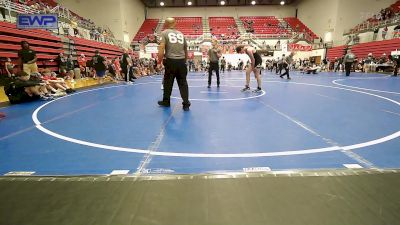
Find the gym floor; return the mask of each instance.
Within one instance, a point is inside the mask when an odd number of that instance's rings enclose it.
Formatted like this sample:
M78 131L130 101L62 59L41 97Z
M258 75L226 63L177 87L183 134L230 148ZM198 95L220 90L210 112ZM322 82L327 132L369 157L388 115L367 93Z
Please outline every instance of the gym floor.
M244 82L244 72L233 71L222 75L220 88L216 88L214 75L212 88L207 90L207 77L202 73L191 73L188 78L192 106L189 112L183 112L178 90L174 88L171 108L159 108L156 101L162 99L161 76L142 78L132 85L118 84L94 88L48 102L36 102L0 108L8 117L0 122L0 175L0 224L228 224L400 224L400 193L399 189L400 145L400 78L379 74L353 74L349 77L333 73L321 73L317 75L308 75L292 72L292 80L281 79L273 73L263 72L263 93L241 92ZM252 88L257 87L252 76Z
M1 109L8 117L0 122L0 175L20 171L32 172L36 175L105 175L121 169L127 174L160 173L186 174L288 170L337 169L349 167L383 169L400 167L400 85L399 78L376 74L354 74L349 78L333 73L322 73L315 75L293 74L290 81L268 72L263 73L263 93L241 92L244 83L244 72L232 72L223 74L220 89L215 86L215 77L211 89L207 89L207 77L200 73L193 73L189 76L191 111L187 112L182 111L178 88L175 83L171 108L159 108L156 101L162 98L161 77L149 77L138 80L135 84L105 86L83 91L49 102L36 102L6 107ZM257 87L252 76L252 88Z

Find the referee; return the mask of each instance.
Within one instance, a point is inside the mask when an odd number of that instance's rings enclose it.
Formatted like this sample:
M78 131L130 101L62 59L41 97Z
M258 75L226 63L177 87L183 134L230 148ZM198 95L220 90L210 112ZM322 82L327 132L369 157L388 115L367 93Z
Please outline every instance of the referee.
M210 48L208 52L209 62L209 67L208 74L209 72L208 83L208 88L212 87L211 86L212 76L212 72L214 71L216 72L217 82L217 87L221 86L220 85L219 63L219 59L221 56L221 51L218 49L217 44L217 40L213 40L212 43L212 48Z
M349 76L351 71L352 66L355 60L355 56L352 52L351 49L348 49L343 61L344 61L345 65L346 76Z
M189 97L188 85L187 80L187 72L186 60L188 57L187 47L187 43L185 38L183 34L179 31L175 29L176 23L175 18L167 18L165 21L165 25L167 29L162 32L160 36L160 43L158 57L158 66L162 66L164 57L166 58L164 64L165 69L164 80L164 85L163 100L158 102L159 105L165 107L170 107L170 98L175 78L176 78L179 88L181 96L183 100L183 110L188 111L190 106Z

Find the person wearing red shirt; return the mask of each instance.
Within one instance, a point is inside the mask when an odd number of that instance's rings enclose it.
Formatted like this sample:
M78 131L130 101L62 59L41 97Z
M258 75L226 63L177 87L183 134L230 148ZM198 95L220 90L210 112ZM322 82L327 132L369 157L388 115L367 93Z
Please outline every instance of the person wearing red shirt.
M78 64L82 73L83 73L85 77L87 77L88 69L87 65L86 67L87 61L87 59L86 59L84 54L80 54L82 55L78 58Z
M116 57L114 61L115 70L117 79L119 80L123 80L122 76L121 75L121 68L120 61L119 57Z

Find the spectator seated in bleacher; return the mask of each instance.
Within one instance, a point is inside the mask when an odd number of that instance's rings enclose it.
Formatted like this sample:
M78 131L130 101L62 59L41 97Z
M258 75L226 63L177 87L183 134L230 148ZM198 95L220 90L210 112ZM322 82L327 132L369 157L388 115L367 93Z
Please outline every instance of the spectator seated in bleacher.
M393 38L399 38L400 36L400 24L398 25L395 27L394 26Z
M364 60L364 72L367 73L372 72L370 71L375 71L374 64L375 64L375 60L372 53L369 53L367 58L365 59Z
M52 87L55 91L53 89L53 93L58 94L59 92L59 95L54 97L64 96L62 92L68 93L67 94L75 92L76 91L69 87L63 78L58 78L56 73L51 71L47 69L46 68L43 72L43 74L41 77L42 80Z
M12 62L10 58L7 58L4 66L8 77L10 78L14 77L14 69L15 65Z
M121 75L121 69L118 57L112 59L108 67L108 70L110 74L114 77L114 81L115 80L123 81L124 80L122 76Z
M394 63L390 60L389 59L385 53L384 52L377 62L376 68L376 72L382 71L383 72L387 72L392 71L393 67L394 67Z
M59 69L59 73L61 77L62 77L66 76L67 72L67 58L65 57L63 53L60 53L56 59L55 62L56 60Z
M40 99L49 100L53 98L48 94L45 83L38 81L34 81L30 80L30 76L26 72L22 71L18 73L15 79L8 83L4 86L4 90L11 104L16 104L26 102L34 101Z
M0 13L2 16L2 20L5 21L7 20L6 15L6 10L3 5L4 4L0 5Z
M87 77L89 72L89 68L87 66L87 60L84 54L82 53L78 58L77 62L78 60L79 69L80 67L81 74L83 77Z
M66 62L66 69L67 73L65 78L68 80L71 79L73 82L74 76L74 71L76 64L72 57L72 55L69 55Z

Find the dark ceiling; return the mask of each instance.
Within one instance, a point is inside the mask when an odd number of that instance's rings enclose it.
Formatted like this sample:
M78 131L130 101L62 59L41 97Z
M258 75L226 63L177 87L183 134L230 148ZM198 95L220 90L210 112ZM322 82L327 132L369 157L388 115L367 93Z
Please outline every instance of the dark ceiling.
M161 7L159 2L164 2L165 4L164 8L165 7L181 7L188 6L187 3L189 1L193 2L191 7L196 6L220 6L220 1L222 0L142 0L143 3L148 7ZM253 0L225 0L226 3L225 6L250 6L252 1ZM281 1L282 0L254 0L256 1L256 5L279 5ZM299 0L285 0L285 4L290 4Z

